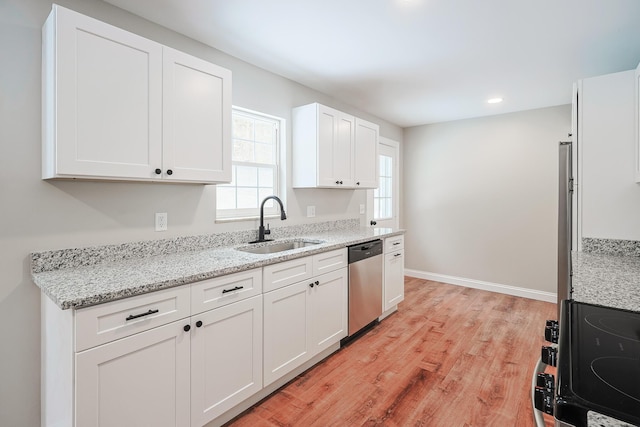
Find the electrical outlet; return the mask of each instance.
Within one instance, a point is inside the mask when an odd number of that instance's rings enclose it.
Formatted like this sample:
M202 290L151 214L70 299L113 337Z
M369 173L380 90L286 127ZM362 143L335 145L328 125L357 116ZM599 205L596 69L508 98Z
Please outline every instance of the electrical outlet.
M315 217L315 206L307 206L307 217Z
M365 204L360 204L359 210L360 208L360 214L365 214Z
M168 218L167 213L156 213L155 216L155 231L166 231L168 227Z

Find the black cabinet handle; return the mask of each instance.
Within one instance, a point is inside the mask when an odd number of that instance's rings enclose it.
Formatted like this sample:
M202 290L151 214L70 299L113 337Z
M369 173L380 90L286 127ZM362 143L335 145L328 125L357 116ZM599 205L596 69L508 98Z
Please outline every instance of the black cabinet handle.
M155 172L157 175L161 174L162 170L161 172L161 169L157 168L156 167Z
M315 281L315 285L318 286L319 285L319 281Z
M356 182L356 186L357 184L359 187L360 183L361 182Z
M168 174L166 175L172 175L173 173L171 169L168 169L166 173Z
M399 253L398 253L393 256L396 257L403 255Z
M308 285L312 288L314 287L314 283L313 282Z
M199 321L196 322L196 327L200 328L203 324L203 322L199 320Z
M229 293L227 292L232 292L238 290L243 289L243 286L237 286L232 289L224 289L222 290L222 294Z
M340 181L338 180L334 183L339 184L340 184Z
M374 226L378 223L376 221L372 220L370 221L370 225Z
M183 330L186 332L190 331L191 327L188 323L187 326L186 324L183 328Z
M139 318L157 313L160 311L157 309L155 310L151 310L151 309L147 311L147 312L135 315L129 315L126 319L126 321L129 321L134 319Z
M340 184L343 184L343 181L341 179Z

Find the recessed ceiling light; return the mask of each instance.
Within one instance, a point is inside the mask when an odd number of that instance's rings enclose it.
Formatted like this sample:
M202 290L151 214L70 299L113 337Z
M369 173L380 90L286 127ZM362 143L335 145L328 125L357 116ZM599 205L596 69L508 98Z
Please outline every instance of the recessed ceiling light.
M491 98L487 100L487 103L492 104L494 104L499 103L503 101L503 98L502 98L496 97L498 98Z

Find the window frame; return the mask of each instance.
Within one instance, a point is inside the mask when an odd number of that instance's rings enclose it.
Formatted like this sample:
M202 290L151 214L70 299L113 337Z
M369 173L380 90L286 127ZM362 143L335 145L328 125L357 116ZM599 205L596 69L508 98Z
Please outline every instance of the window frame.
M252 118L272 121L277 125L275 147L274 160L274 164L242 161L234 161L232 157L231 167L241 166L273 168L274 172L273 185L273 194L281 199L286 209L286 200L285 196L286 192L284 167L286 164L286 152L285 148L286 140L286 120L283 118L237 106L232 106L232 127L234 114L244 115ZM223 183L216 186L216 222L227 222L249 220L254 220L259 218L259 206L254 208L218 209L217 196L217 188L225 185ZM275 217L279 217L279 207L274 201L270 201L265 205L264 214L264 218ZM232 130L232 155L233 157L233 128Z
M382 154L378 155L378 161L381 162L383 157L390 159L390 165L391 170L389 175L382 176L382 172L379 172L379 184L378 188L373 189L373 220L392 220L396 215L394 203L394 197L398 197L394 193L394 182L393 176L395 167L393 163L393 158ZM382 212L381 206L383 201L389 201L390 209L389 216L381 217L376 217L376 201L378 206L378 213ZM383 196L380 196L383 178L390 179L391 183L386 190L390 193ZM380 164L380 171L382 171L382 164Z

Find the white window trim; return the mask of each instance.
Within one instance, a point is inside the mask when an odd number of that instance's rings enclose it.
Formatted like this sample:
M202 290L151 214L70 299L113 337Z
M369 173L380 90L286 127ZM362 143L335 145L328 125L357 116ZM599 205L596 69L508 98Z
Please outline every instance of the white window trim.
M244 112L253 115L259 116L279 122L278 137L278 141L276 149L276 158L277 160L274 187L274 192L281 200L286 209L286 126L286 120L283 118L237 106L232 106L232 112ZM216 206L216 217L215 222L219 223L241 221L251 221L259 219L259 209L240 209L218 210ZM272 208L265 208L264 213L264 218L280 218L279 207L274 201ZM254 166L274 167L270 164L247 163ZM238 165L242 165L244 162L232 162L232 164Z

